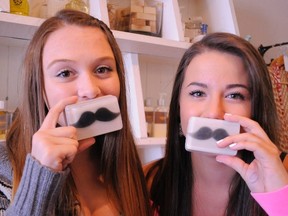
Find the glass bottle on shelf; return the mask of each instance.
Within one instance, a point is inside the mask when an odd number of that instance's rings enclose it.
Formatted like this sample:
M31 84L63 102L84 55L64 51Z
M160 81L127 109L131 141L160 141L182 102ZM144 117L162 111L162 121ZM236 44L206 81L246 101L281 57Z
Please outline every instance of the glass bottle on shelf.
M42 0L40 7L39 16L40 18L44 18L44 19L48 18L47 12L48 4L48 0Z
M41 15L42 18L48 18L55 15L57 12L65 8L65 4L66 5L68 1L66 0L42 0L42 2Z
M193 38L192 42L194 43L201 40L206 34L207 36L208 25L206 23L202 23L201 26L201 34L197 36L194 38Z
M147 126L147 136L150 137L152 136L153 128L154 109L154 106L153 108L151 98L146 98L144 104L145 118Z
M165 105L165 98L166 94L164 93L160 93L160 97L157 102L157 106L154 111L153 131L152 137L166 137L167 126L168 116L168 112L169 108Z
M86 13L89 14L89 10L88 3L84 2L86 1L80 0L71 0L65 5L65 9L71 9L81 11Z
M29 4L28 0L10 0L10 13L21 15L23 15L28 16L29 14Z
M6 128L7 124L6 119L6 113L7 113L5 109L5 102L1 100L0 103L0 140L4 140L6 135Z

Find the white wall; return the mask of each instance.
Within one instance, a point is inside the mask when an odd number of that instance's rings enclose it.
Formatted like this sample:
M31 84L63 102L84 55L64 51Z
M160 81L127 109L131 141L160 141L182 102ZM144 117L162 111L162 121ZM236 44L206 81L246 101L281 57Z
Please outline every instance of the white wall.
M261 43L263 46L272 45L277 43L288 42L288 0L233 0L235 9L236 16L238 21L240 36L251 35L252 37L251 42L257 49ZM268 64L272 58L276 58L280 55L285 48L288 49L288 46L280 48L278 47L272 48L265 53L264 58Z

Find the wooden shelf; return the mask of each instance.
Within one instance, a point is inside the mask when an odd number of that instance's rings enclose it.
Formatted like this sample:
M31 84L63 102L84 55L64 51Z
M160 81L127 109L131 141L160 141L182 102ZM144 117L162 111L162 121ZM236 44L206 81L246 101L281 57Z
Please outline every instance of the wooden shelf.
M225 0L221 1L209 0L194 0L184 1L181 15L179 9L178 0L166 0L163 5L162 38L114 30L112 31L123 53L127 77L127 83L129 86L130 114L133 113L131 123L138 148L142 148L150 157L149 147L164 147L166 142L166 138L155 138L145 137L147 133L144 114L143 97L139 63L139 56L153 56L153 61L159 57L159 65L165 65L162 60L172 59L178 62L191 43L184 42L184 35L181 21L196 16L202 16L205 21L209 26L209 32L221 31L239 34L237 22L234 9L233 0ZM25 49L37 29L45 20L40 18L28 16L24 16L0 12L0 45L3 45L2 67L11 67L7 71L12 80L17 79L18 65L13 60L13 64L8 62L10 55L20 61ZM109 25L109 18L107 8L107 0L88 0L91 9L90 14L100 19ZM10 52L6 56L5 52L9 47ZM13 91L13 96L17 94L17 91ZM3 70L1 73L7 72ZM162 70L154 70L156 72Z
M117 31L113 30L113 33L122 51L126 52L151 55L169 57L176 58L180 58L188 47L190 46L190 43L170 40L156 37L138 34L126 32ZM44 22L44 19L33 17L16 15L7 13L0 13L0 43L11 44L15 45L20 44L26 44L32 37L37 28ZM10 39L12 42L8 43Z
M0 36L3 37L18 39L23 40L30 40L32 37L37 28L44 22L44 19L33 17L17 15L6 13L0 13L0 27L1 25L0 32Z
M113 30L113 33L120 47L123 52L127 52L134 53L150 55L176 58L180 59L182 55L183 55L185 51L191 44L186 42L182 42L170 40L162 38L144 35L118 31Z
M162 137L164 138L148 137L150 138L146 138L136 139L137 148L141 148L156 147L164 147L166 142L166 138Z

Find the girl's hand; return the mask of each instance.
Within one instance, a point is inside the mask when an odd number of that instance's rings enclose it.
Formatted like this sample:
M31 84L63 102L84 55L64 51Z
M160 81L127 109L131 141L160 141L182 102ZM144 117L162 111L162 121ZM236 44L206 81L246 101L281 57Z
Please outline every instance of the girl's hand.
M249 164L245 163L243 160L236 156L217 155L216 160L229 166L238 172L245 181L252 192L268 192L275 191L288 184L288 175L279 156L280 153L277 147L272 142L258 123L248 118L235 115L225 114L224 119L226 120L240 123L244 131L237 135L229 136L222 140L218 145L220 147L229 147L235 150L241 150L245 149L249 151L253 152L255 159Z
M76 128L71 126L63 127L56 127L57 122L66 105L74 103L77 101L77 97L70 97L61 101L49 110L49 111L39 130L33 135L32 140L32 148L31 155L36 159L43 165L48 167L56 171L61 171L65 169L73 160L75 156L78 152L86 149L94 143L96 139L92 138L86 139L78 142L76 132Z

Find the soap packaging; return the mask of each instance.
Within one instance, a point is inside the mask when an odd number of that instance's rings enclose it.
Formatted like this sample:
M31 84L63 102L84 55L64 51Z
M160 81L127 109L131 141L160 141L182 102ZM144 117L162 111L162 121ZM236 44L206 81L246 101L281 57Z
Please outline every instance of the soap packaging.
M231 156L237 155L237 151L230 148L229 147L221 148L217 146L217 141L221 140L230 135L240 134L240 124L235 122L231 122L223 120L206 118L198 117L190 117L188 124L186 136L185 147L186 151L197 151L210 153L215 154L233 155Z
M74 126L77 130L77 137L79 141L86 138L93 137L115 131L119 130L123 127L121 115L117 97L111 95L107 95L98 98L79 102L75 104L67 105L64 112L66 120L67 125Z

